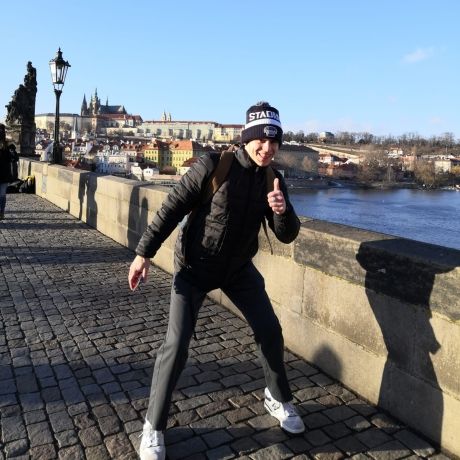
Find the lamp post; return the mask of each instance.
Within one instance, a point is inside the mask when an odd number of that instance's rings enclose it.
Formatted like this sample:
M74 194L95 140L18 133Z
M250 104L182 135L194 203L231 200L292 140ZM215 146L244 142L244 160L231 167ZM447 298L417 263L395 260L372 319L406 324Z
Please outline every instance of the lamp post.
M55 125L54 130L53 157L52 162L58 164L62 162L62 154L59 141L59 113L60 115L59 106L60 98L64 84L68 68L71 67L69 63L63 59L61 49L59 48L54 59L50 60L49 64L51 72L52 84L53 84L56 97Z

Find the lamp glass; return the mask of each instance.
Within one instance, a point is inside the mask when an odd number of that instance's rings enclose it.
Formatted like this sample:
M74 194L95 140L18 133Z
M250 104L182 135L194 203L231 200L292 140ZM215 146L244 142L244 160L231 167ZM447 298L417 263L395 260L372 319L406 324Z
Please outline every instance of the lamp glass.
M62 90L65 80L68 69L70 66L70 64L62 58L62 52L59 48L55 58L49 62L50 69L52 82L55 88L55 89Z

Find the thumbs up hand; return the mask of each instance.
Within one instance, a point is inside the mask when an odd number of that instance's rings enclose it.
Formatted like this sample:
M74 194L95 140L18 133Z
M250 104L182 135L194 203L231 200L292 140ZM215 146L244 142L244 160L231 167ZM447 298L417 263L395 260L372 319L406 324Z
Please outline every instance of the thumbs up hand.
M267 194L268 203L271 208L275 214L282 215L286 210L286 204L283 193L280 189L279 183L279 179L275 177L273 185L273 191Z

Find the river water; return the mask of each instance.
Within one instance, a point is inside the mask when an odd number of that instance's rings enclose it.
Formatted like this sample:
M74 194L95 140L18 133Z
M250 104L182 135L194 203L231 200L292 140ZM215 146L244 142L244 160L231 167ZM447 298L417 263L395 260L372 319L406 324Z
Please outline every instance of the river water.
M365 190L341 188L331 188L320 190L289 190L291 202L299 215L374 231L453 248L460 249L460 192L447 190L428 191L411 189L377 190Z

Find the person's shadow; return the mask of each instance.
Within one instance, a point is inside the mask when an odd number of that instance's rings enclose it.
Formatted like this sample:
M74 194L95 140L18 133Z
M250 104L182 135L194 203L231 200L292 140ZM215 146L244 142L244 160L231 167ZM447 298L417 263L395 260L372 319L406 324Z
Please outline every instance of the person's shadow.
M430 355L440 351L441 345L436 338L430 322L432 314L431 296L436 275L448 272L460 265L460 252L400 238L394 238L361 243L356 259L366 271L365 280L366 292L369 302L382 333L384 342L388 353L381 382L378 405L403 421L410 423L416 421L418 430L423 432L439 445L441 440L443 413L443 396ZM444 257L447 251L451 257Z
M94 228L97 228L97 203L95 199L95 194L97 187L97 174L90 172L82 172L80 175L79 191L78 195L79 201L79 215L78 217L81 221L83 217L84 202L86 197L86 205L85 222Z

